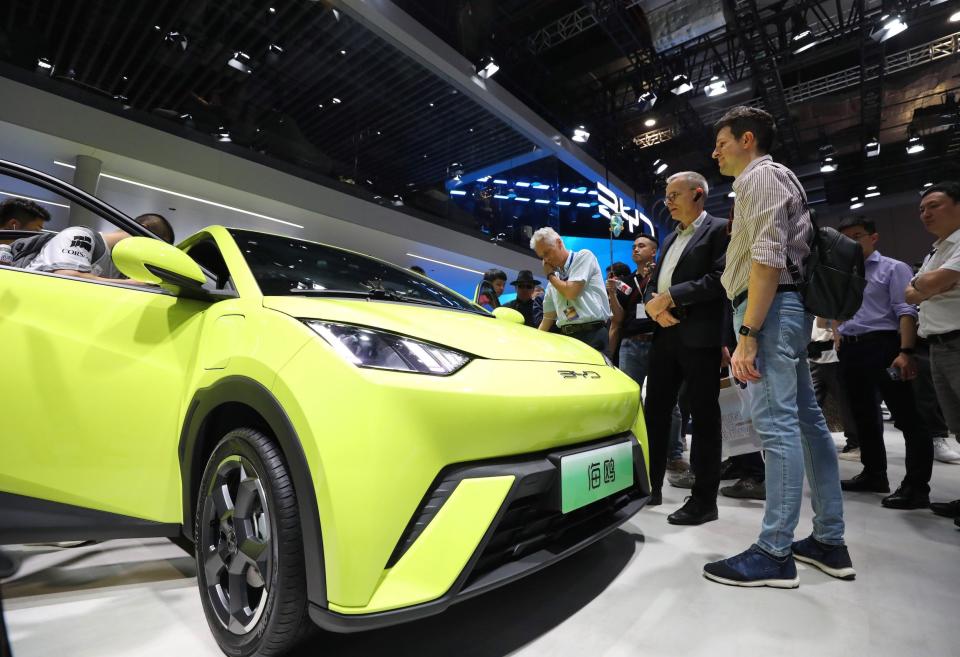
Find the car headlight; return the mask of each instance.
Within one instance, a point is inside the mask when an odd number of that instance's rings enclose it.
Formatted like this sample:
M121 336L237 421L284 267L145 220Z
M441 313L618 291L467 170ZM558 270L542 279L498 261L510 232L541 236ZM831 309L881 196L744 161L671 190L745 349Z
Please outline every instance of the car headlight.
M306 324L325 340L342 358L359 367L444 376L455 373L470 361L470 356L408 337L363 327L304 319Z

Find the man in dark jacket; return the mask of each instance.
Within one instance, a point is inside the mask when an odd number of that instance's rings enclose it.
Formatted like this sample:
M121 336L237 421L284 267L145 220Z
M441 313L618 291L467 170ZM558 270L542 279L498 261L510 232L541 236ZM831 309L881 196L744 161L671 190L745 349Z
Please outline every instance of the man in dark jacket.
M510 283L516 288L516 298L504 305L523 314L526 325L537 329L542 321L543 312L542 299L534 296L534 289L542 282L535 279L531 270L520 270L517 279Z
M650 444L651 487L655 498L660 496L666 462L671 413L676 404L680 387L685 381L693 422L691 453L691 464L695 480L691 496L683 506L668 517L670 524L695 525L717 519L716 498L720 480L721 444L719 396L719 376L727 301L720 279L723 271L728 238L726 221L709 215L703 210L708 191L707 180L696 172L680 172L669 177L666 193L666 207L681 225L663 241L662 254L647 291L646 312L657 323L652 344L645 414Z

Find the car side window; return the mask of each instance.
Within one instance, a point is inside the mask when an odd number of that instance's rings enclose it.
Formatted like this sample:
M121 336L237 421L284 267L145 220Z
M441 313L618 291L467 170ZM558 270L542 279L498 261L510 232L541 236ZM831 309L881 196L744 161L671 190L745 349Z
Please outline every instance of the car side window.
M185 252L201 267L208 281L202 286L209 291L222 291L236 293L236 289L230 276L229 270L217 244L212 238L206 238L190 246Z

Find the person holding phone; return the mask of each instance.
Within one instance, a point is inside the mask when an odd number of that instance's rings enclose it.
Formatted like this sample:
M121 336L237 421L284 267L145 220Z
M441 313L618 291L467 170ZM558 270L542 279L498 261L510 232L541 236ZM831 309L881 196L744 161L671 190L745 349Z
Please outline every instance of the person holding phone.
M911 382L917 375L917 364L913 355L917 337L917 308L906 300L905 291L912 277L912 269L905 263L882 255L877 249L879 235L874 222L862 217L850 217L840 222L839 231L859 243L863 249L867 284L862 305L854 317L839 325L840 342L838 351L841 380L847 391L859 441L862 472L840 484L845 491L888 493L889 488L882 422L879 411L880 398L884 400L897 428L903 432L906 446L906 474L899 488L881 501L884 507L898 509L925 508L929 506L929 482L932 474L933 444L929 430L917 408Z

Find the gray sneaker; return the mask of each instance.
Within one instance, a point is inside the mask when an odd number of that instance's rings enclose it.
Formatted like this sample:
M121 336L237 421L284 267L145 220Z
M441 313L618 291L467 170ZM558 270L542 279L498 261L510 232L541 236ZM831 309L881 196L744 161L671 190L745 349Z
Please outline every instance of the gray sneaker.
M671 486L679 488L692 489L695 482L695 478L692 470L687 470L687 471L675 473L670 473L666 476Z
M747 499L765 500L766 498L764 482L759 482L752 479L739 479L734 485L722 487L719 490L720 494L730 498Z

